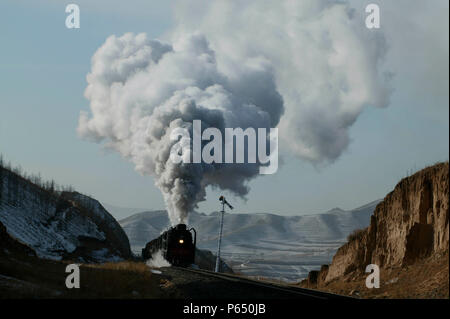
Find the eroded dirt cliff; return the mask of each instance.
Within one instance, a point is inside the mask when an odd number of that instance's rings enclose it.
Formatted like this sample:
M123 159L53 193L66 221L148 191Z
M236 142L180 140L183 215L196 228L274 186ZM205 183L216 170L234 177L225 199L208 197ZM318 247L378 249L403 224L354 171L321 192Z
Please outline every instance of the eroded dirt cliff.
M393 190L377 206L371 220L369 227L356 233L348 242L338 249L329 267L324 267L319 271L311 276L301 285L308 286L325 287L332 282L341 280L347 282L365 274L366 265L377 264L385 273L393 269L406 270L415 264L423 262L437 256L448 256L449 240L449 209L448 205L449 193L449 162L428 167L400 181ZM448 260L441 258L443 266L448 274ZM448 291L448 280L446 283Z

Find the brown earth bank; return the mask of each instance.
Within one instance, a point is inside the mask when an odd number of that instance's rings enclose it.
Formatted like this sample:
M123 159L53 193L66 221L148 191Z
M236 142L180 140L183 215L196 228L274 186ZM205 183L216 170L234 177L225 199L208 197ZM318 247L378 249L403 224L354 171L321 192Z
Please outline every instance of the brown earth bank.
M306 280L299 285L306 288L317 289L322 291L351 296L357 298L380 298L403 299L449 299L449 259L448 252L443 255L437 254L409 266L388 268L380 270L380 288L367 288L365 283L366 279L369 274L362 275L362 274L351 273L344 276L325 283L316 284Z
M330 265L323 265L320 271L311 271L307 279L301 281L300 286L369 298L449 298L449 262L448 258L449 238L449 163L445 162L428 167L400 181L393 190L377 206L367 229L357 231L350 236L348 242L338 249ZM365 279L369 274L364 272L368 264L377 264L380 269L380 288L366 289Z

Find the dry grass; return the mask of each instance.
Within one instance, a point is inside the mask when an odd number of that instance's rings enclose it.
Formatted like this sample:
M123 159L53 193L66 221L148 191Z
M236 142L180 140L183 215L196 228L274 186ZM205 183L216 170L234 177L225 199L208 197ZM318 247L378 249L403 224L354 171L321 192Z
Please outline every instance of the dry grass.
M0 255L0 273L5 277L0 277L0 298L128 298L169 298L160 285L165 278L159 275L151 273L150 269L143 263L135 262L127 262L80 265L80 289L68 289L65 285L65 280L68 275L65 271L68 262L60 262L40 259L28 256L10 256Z
M141 274L145 274L149 273L149 268L145 263L141 262L125 261L121 261L123 262L111 262L100 264L86 264L82 266L87 267L99 269L105 269L121 271L128 271L137 273Z

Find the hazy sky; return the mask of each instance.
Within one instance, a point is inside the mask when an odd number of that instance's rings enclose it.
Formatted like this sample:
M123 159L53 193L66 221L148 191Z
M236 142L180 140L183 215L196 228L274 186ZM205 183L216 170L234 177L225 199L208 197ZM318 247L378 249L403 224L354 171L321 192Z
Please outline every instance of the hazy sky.
M103 202L118 206L157 209L164 208L164 202L160 191L156 188L152 177L139 175L131 164L112 151L103 151L99 145L79 138L76 131L80 110L89 110L89 102L83 95L87 85L86 76L91 68L91 57L111 34L119 36L126 32L145 33L151 38L164 38L176 27L172 9L181 10L177 3L164 1L75 1L81 8L81 29L70 30L65 27L65 1L13 1L3 0L0 5L0 151L6 159L30 172L40 172L44 178L54 178L59 184L71 184L79 191L93 196ZM229 196L239 212L269 212L288 215L321 212L336 207L350 209L385 196L407 172L440 161L448 160L449 155L448 0L427 1L377 1L381 9L381 30L386 37L388 48L384 68L393 73L392 84L394 90L387 108L366 107L350 129L350 145L334 163L318 167L287 152L281 154L282 164L276 174L258 177L249 183L251 190L246 201ZM209 212L218 208L220 191L208 189L206 202L200 205L199 211ZM363 12L369 1L351 1L352 6Z

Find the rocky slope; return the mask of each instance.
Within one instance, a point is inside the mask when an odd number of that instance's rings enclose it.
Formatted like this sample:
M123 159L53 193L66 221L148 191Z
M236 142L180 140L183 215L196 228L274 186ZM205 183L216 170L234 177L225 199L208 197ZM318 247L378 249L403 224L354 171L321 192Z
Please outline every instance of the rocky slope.
M7 169L0 167L0 222L3 226L2 233L6 232L9 237L31 248L38 257L57 260L66 259L84 262L97 262L119 260L129 258L131 254L128 238L120 226L110 214L96 200L75 192L59 192L49 191L37 185ZM4 246L2 241L0 249Z
M311 273L308 279L302 284L310 287L314 285L321 287L333 282L364 274L366 266L370 264L377 264L382 270L404 269L430 258L435 259L448 254L449 242L449 210L448 206L449 194L449 167L448 162L428 167L400 181L393 190L377 206L371 218L369 227L355 234L351 240L338 249L330 265L322 267L320 271ZM448 274L448 261L446 265Z

